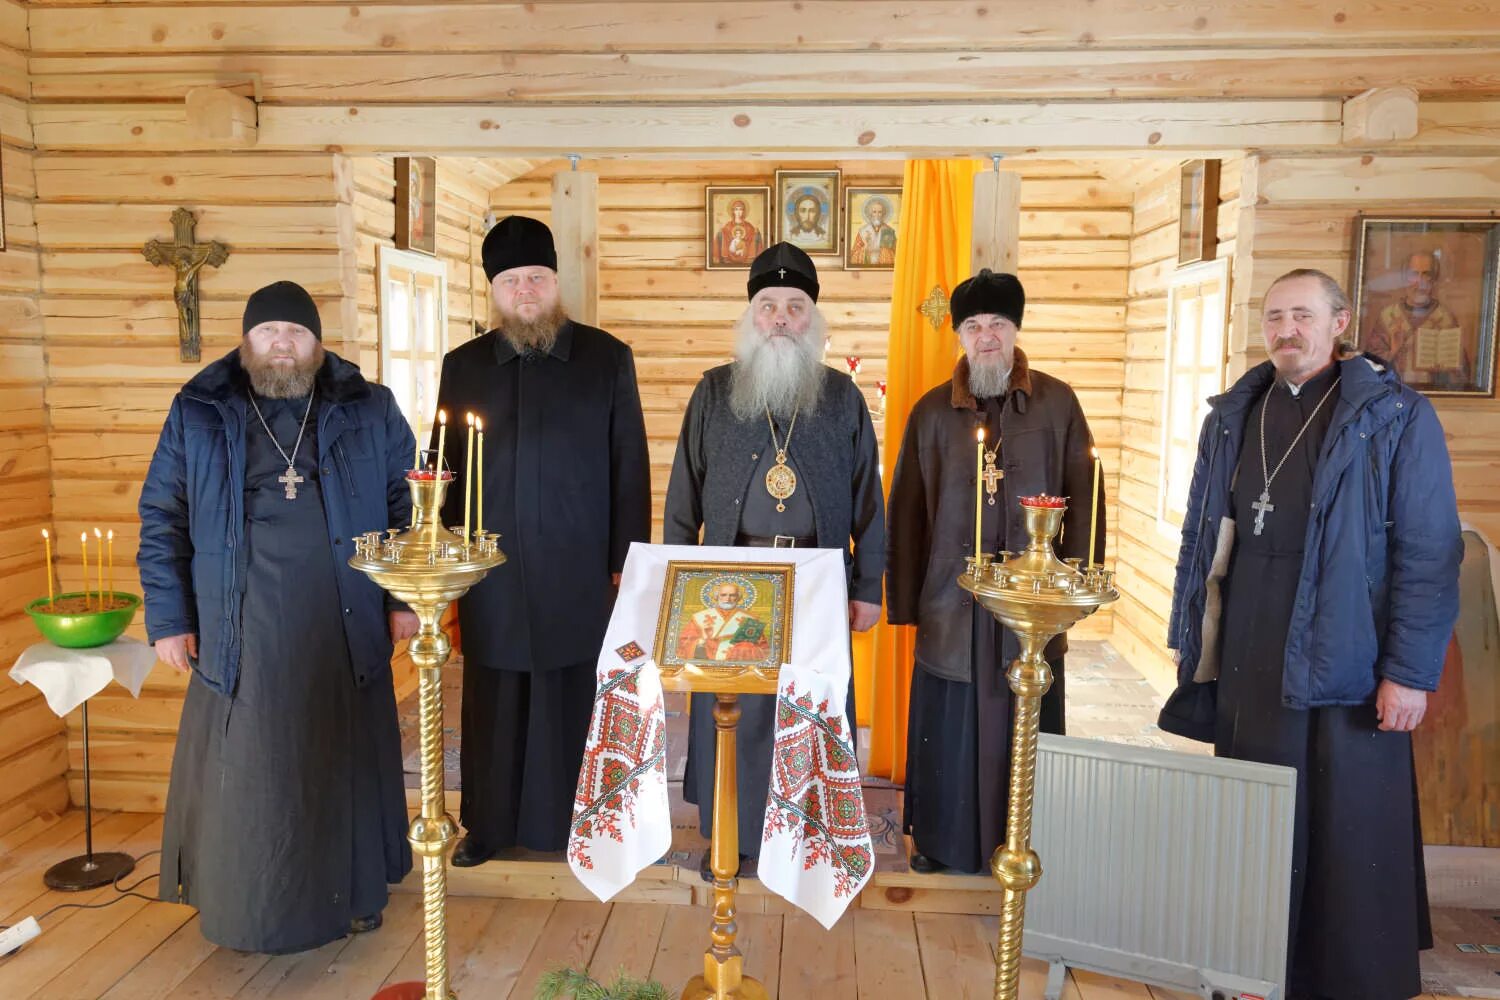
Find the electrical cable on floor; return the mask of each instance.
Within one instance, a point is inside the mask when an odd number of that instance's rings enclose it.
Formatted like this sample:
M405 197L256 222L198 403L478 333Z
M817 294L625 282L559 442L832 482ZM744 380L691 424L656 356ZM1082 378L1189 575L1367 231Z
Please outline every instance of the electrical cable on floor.
M116 892L116 896L103 902L89 903L80 903L64 902L55 905L36 918L39 923L60 910L69 909L81 909L90 910L106 908L131 897L151 902L159 901L157 897L150 896L134 891L147 882L159 878L158 874L147 875L128 886L120 886L120 879L127 873L123 872L109 884ZM133 860L138 864L162 852L158 849L146 853ZM0 931L8 930L8 925L0 925Z

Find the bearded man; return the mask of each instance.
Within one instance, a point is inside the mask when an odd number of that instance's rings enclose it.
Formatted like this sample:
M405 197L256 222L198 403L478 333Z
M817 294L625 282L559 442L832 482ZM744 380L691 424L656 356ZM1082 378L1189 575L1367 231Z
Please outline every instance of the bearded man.
M849 588L849 627L856 631L868 631L879 619L884 562L883 503L875 435L865 399L850 377L822 364L828 326L816 307L819 286L813 261L801 250L785 242L770 247L753 262L748 282L749 306L736 324L735 362L707 371L693 393L684 418L666 498L664 542L682 545L836 548L844 552ZM775 697L743 695L738 732L739 841L743 859L758 857L769 785ZM699 806L701 830L711 837L715 752L714 695L694 694L684 797ZM848 698L848 718L855 718L852 681Z
M504 847L519 846L538 851L564 850L592 711L596 663L629 544L650 539L650 461L631 348L604 331L568 319L560 303L556 251L549 227L534 219L510 215L486 235L481 254L501 325L448 353L442 367L438 403L461 428L466 411L483 420L484 529L500 534L508 563L485 578L458 601L464 659L461 752L461 820L467 834L453 852L454 865L476 866ZM450 433L445 461L460 484L468 478L464 434ZM463 490L449 490L444 523L463 523Z
M889 507L888 621L917 626L909 713L904 825L915 846L910 868L922 874L948 868L972 872L982 870L1005 837L1013 703L1005 672L1020 652L1017 638L956 585L975 540L976 432L983 428L986 468L981 526L985 553L1024 549L1028 541L1020 498L1043 493L1071 498L1058 551L1064 557L1087 557L1093 465L1091 432L1077 397L1069 385L1030 366L1017 341L1024 313L1025 289L1014 275L983 270L954 289L949 310L964 352L951 380L927 392L912 409L894 472ZM1044 651L1055 678L1040 707L1043 732L1064 733L1064 635L1059 635ZM1104 506L1100 496L1095 560L1104 552Z
M389 664L393 643L416 632L418 619L347 563L355 536L410 520L406 480L414 439L388 388L366 382L355 366L324 350L317 307L304 288L284 280L256 291L246 303L240 349L207 367L182 388L171 406L140 496L141 537L138 560L145 599L147 632L159 658L180 672L192 671L178 731L163 831L160 898L198 907L203 936L216 944L242 951L280 953L316 948L348 933L378 927L388 889L411 869L396 706Z

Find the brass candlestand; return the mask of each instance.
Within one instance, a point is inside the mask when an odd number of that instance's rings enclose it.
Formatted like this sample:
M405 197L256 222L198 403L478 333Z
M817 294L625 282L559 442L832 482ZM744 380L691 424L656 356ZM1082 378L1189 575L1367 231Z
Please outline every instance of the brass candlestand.
M1005 888L996 963L995 1000L1017 1000L1025 911L1025 893L1037 884L1042 874L1040 859L1030 844L1034 796L1040 700L1053 682L1043 651L1050 640L1119 595L1113 588L1112 573L1095 567L1080 571L1079 560L1058 561L1051 544L1059 529L1066 506L1053 498L1021 499L1029 543L1025 551L1015 556L1005 551L999 563L979 552L957 582L1000 622L1018 636L1022 652L1007 674L1015 698L1006 841L992 857L991 870Z
M409 653L420 675L421 812L410 824L409 841L414 853L422 859L426 961L425 993L392 988L394 996L422 997L426 1000L456 1000L449 986L446 945L446 853L456 838L457 826L445 810L443 770L443 716L441 669L450 656L450 641L437 625L446 607L506 560L493 533L477 533L472 541L441 525L440 510L452 476L428 473L408 475L415 519L408 531L371 532L356 539L356 553L349 563L417 613L421 630L409 642Z
M743 974L743 955L736 946L736 892L739 861L736 730L740 715L739 694L777 694L777 671L746 667L705 666L693 665L661 669L663 690L715 694L716 748L711 865L715 877L710 946L704 956L704 975L693 977L682 990L680 1000L768 1000L769 995L763 983Z

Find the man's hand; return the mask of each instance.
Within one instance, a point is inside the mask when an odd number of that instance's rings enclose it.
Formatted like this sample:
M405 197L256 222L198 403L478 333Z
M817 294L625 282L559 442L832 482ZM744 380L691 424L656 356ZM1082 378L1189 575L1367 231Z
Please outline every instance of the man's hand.
M1427 692L1406 687L1388 679L1384 679L1380 683L1377 694L1376 711L1381 731L1409 732L1415 729L1426 713Z
M420 630L420 622L418 616L409 610L393 610L388 613L388 627L393 642L398 642L408 639Z
M157 658L179 673L187 673L191 668L191 660L197 658L197 634L181 634L161 639L154 643L153 648Z
M881 611L881 605L860 601L850 601L849 607L850 630L857 632L867 632L878 623Z

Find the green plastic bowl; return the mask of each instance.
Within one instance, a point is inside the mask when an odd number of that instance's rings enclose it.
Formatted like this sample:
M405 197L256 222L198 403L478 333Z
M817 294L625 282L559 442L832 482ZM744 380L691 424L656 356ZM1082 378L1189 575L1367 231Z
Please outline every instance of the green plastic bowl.
M126 606L103 611L60 613L44 610L52 600L48 598L40 598L30 603L26 610L43 636L57 646L65 648L90 648L104 645L117 639L131 623L141 603L140 595L120 592L111 592L112 599L122 599L128 602ZM84 597L83 591L57 595L57 599Z

